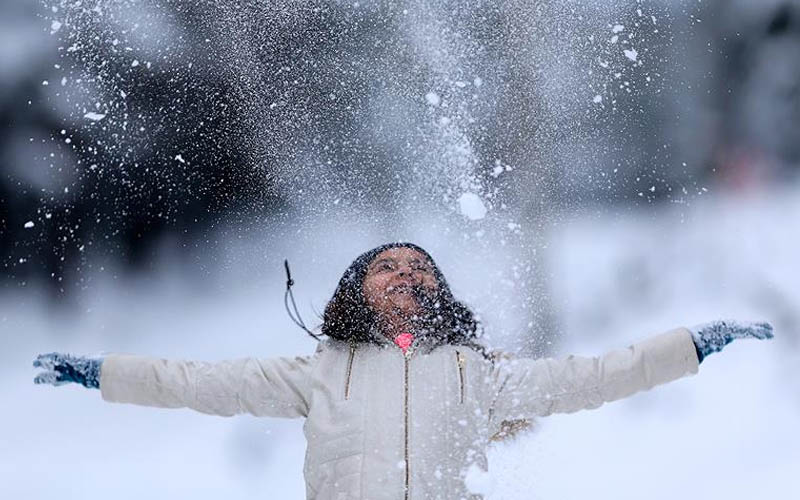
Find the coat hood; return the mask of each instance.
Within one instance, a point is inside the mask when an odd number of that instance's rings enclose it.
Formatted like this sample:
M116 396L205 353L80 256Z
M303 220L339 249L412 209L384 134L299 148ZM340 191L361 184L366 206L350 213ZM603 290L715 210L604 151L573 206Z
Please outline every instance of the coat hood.
M483 351L477 342L480 331L478 322L468 307L455 299L445 278L432 256L421 247L409 242L393 242L376 247L361 254L353 261L343 274L331 299L326 306L322 328L322 334L334 339L351 343L372 343L383 344L385 338L380 332L375 312L367 305L363 292L363 283L366 276L368 267L378 254L388 249L401 247L413 249L424 255L430 263L439 287L436 299L438 321L431 330L418 338L418 342L427 346L431 349L443 344L469 345Z

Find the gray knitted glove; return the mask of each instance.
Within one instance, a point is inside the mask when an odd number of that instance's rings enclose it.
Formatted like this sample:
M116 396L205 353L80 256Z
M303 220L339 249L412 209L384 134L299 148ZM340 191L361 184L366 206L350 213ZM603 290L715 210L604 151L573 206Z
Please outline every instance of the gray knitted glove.
M719 320L697 325L689 329L692 334L700 363L707 356L712 353L721 351L723 347L738 338L769 339L773 337L773 328L768 322L746 322L730 320Z
M99 388L100 382L100 370L103 361L103 357L86 357L52 352L54 353L40 354L33 362L33 367L45 369L33 379L35 384L50 384L56 386L62 385L70 382L79 383L88 388Z

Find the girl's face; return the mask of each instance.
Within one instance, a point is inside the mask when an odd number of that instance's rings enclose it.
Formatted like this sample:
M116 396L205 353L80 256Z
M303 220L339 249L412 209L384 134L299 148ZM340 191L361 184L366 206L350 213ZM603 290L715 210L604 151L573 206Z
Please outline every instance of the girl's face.
M378 315L388 319L397 315L408 318L418 313L421 308L418 297L422 294L433 297L439 287L433 271L433 265L425 255L414 249L405 247L397 247L388 249L378 254L368 266L367 271L363 284L363 291L366 302Z

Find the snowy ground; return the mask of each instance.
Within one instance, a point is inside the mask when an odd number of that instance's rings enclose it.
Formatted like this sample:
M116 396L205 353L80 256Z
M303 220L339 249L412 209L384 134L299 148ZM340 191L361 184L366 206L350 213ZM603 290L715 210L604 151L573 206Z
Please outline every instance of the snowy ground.
M800 498L800 430L800 334L800 270L796 257L800 236L800 189L796 186L768 192L701 197L690 205L674 205L627 215L578 214L554 230L550 250L553 296L563 332L559 353L596 354L669 328L722 317L773 320L777 338L771 342L740 342L705 361L698 375L593 411L543 419L535 432L491 449L491 473L479 481L491 500L597 498L703 499ZM36 353L57 350L75 352L122 351L182 358L219 359L245 355L268 356L309 352L314 345L288 322L282 308L281 255L292 257L303 299L321 309L350 258L373 243L376 235L362 234L318 251L299 236L280 247L255 241L230 251L240 256L219 262L255 261L247 266L222 264L213 287L202 277L177 279L168 267L151 279L99 279L75 307L55 311L33 291L0 297L0 316L3 348L0 353L0 392L5 403L0 422L0 482L3 498L61 499L112 496L118 500L146 498L303 498L301 422L241 417L230 419L205 416L186 411L160 410L102 403L98 393L77 387L35 387L30 363ZM464 251L429 237L420 241L438 256L458 293L481 282ZM262 257L265 268L256 280L247 278ZM488 328L498 328L490 314ZM318 282L307 275L318 271Z
M680 324L692 325L713 318L765 318L775 323L777 336L773 342L740 342L705 360L698 375L592 411L543 419L538 432L492 450L490 482L494 483L492 499L540 498L693 499L800 498L800 483L795 476L800 469L800 276L796 250L800 241L800 194L796 187L768 193L740 194L695 201L692 206L677 205L664 212L620 217L581 218L561 229L554 247L557 302L561 301L565 335L560 351L589 355Z

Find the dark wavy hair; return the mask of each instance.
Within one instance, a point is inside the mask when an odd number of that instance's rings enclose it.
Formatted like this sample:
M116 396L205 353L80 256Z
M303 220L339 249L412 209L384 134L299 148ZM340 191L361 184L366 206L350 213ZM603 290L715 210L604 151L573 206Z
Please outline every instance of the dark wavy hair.
M402 247L413 249L424 255L428 260L438 284L438 290L427 307L429 319L426 323L428 327L425 335L426 341L432 341L433 345L451 344L468 346L484 354L485 350L477 341L482 332L478 321L470 309L461 302L455 299L450 288L441 271L429 253L419 246L405 242L396 242L382 245L364 253L354 260L341 278L331 300L326 305L323 318L322 334L334 339L353 343L378 342L378 316L366 302L363 291L363 284L369 264L382 252L388 249Z

